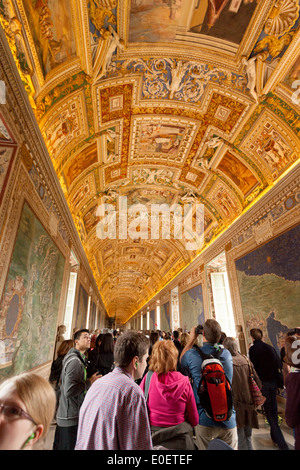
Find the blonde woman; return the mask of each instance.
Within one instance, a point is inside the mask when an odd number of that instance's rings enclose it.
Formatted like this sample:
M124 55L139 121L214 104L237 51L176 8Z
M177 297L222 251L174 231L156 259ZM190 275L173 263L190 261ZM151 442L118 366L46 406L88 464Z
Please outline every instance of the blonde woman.
M187 333L185 332L181 334L180 337L181 351L185 347L189 340L190 335Z
M148 387L148 382L147 377L151 377L150 381L148 398L147 402L152 435L153 445L162 445L168 448L173 449L190 450L195 448L191 438L192 428L198 424L199 417L193 392L192 387L187 376L183 375L177 371L178 350L171 340L167 341L159 341L154 344L149 364L149 372L143 379L140 386L144 392Z
M4 381L0 386L0 450L20 450L31 449L36 442L47 434L54 415L56 403L56 397L53 388L47 380L36 374L28 372L15 376Z

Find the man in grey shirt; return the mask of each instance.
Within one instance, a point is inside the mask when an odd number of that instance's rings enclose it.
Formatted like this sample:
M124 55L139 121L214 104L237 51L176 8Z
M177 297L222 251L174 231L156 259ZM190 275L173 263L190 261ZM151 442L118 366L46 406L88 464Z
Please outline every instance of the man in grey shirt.
M75 347L70 350L66 355L63 361L61 376L61 382L60 389L61 393L56 417L57 425L53 449L56 450L73 450L75 446L76 442L79 414L79 411L84 399L87 390L92 383L100 377L97 372L87 380L87 363L85 353L90 347L91 340L89 330L85 329L81 329L75 333L74 338Z

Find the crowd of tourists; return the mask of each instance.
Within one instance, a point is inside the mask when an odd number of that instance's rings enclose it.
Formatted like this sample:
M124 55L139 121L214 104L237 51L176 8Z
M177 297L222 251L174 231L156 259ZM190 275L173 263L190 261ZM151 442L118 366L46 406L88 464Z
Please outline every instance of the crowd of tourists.
M13 450L34 448L36 442L47 435L51 423L56 425L53 450L148 450L159 449L182 450L208 450L215 449L238 450L254 450L252 439L252 430L258 427L258 411L262 411L270 427L270 435L279 450L290 449L278 423L277 397L279 388L285 391L285 421L293 431L295 451L300 449L300 329L296 328L287 332L280 358L274 348L264 340L262 331L256 327L250 330L251 344L246 354L241 354L238 339L226 336L217 320L209 319L203 324L194 327L187 333L179 329L172 332L130 330L119 333L115 331L97 331L92 334L86 329L76 331L72 340L63 340L59 346L48 380L30 371L7 379L0 384L0 450Z

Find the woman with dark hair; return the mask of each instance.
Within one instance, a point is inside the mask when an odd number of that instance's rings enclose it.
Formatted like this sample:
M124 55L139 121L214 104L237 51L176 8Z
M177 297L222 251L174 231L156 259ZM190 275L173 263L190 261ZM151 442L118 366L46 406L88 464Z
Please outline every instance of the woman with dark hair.
M57 407L58 405L60 393L60 388L59 384L62 368L62 363L65 356L68 352L74 345L74 344L73 340L69 339L71 340L64 340L60 345L57 352L57 359L56 359L52 362L50 374L49 379L49 381L53 387L56 393L57 403Z
M158 331L152 331L150 334L150 345L149 356L151 353L151 349L152 351L153 346L156 342L157 341L158 341L160 337Z
M87 372L89 377L96 372L102 375L106 375L108 373L112 371L114 362L114 341L112 336L109 332L105 334L103 334L101 338L97 337L96 341L96 345L95 349L91 353L89 359L89 363ZM99 342L101 344L98 346Z
M104 334L102 333L100 333L97 337L95 341L95 349L98 350L99 350L100 345L102 341Z

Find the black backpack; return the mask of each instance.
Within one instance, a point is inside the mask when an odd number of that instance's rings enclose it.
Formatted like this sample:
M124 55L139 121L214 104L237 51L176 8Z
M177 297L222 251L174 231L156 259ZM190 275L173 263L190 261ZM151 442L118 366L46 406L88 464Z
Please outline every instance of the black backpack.
M207 416L217 422L222 422L227 420L231 417L233 410L233 395L231 385L226 375L220 360L221 348L212 354L208 355L203 352L199 347L195 347L202 359L202 363L201 370L202 374L197 391L201 406L204 409Z

